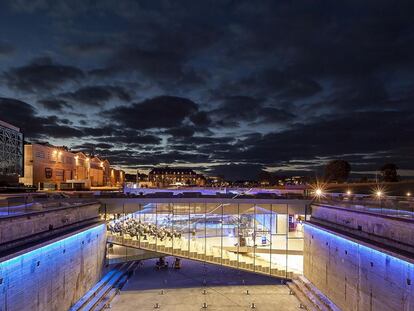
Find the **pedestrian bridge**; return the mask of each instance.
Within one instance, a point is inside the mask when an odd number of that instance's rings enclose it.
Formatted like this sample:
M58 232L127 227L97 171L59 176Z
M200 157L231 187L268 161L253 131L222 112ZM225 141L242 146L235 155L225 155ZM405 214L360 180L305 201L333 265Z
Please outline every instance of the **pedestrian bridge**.
M246 248L240 248L240 252L212 247L205 248L200 241L190 241L185 238L179 239L175 238L169 241L159 241L155 238L150 238L141 241L126 235L121 236L108 234L107 239L108 243L134 248L152 251L168 256L172 256L189 259L238 269L283 278L287 278L291 279L294 275L294 271L288 271L284 266L272 264L268 261L250 256Z
M286 204L274 203L233 203L202 202L145 203L128 207L128 213L119 213L120 209L107 210L105 214L108 226L108 243L153 252L167 256L172 256L194 260L282 278L290 278L303 273L303 222L306 216L301 213L304 209L292 208Z

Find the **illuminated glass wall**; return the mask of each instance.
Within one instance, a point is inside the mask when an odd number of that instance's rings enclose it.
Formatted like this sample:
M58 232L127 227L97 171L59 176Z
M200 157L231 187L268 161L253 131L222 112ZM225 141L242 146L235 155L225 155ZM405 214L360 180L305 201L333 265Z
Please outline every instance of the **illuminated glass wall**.
M164 253L228 266L275 276L292 278L293 274L303 274L303 225L304 215L293 214L288 204L258 204L236 203L150 203L148 204L137 204L133 212L129 206L128 212L124 211L116 214L105 213L108 222L109 240L116 244L121 244Z

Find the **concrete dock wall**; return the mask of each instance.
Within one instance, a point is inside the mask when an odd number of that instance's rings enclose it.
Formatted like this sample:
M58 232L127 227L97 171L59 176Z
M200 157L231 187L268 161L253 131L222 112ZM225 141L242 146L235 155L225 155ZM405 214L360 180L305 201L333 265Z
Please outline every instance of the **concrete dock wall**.
M319 222L328 226L336 227L365 239L367 239L409 252L414 253L414 219L408 219L366 212L352 209L314 204L312 207L312 222Z
M70 205L63 207L52 209L47 209L20 215L12 215L14 216L0 218L0 253L8 248L22 245L30 241L31 235L37 239L42 235L46 235L47 233L57 229L72 226L90 220L94 220L98 217L99 203L86 203L88 204L76 205Z
M0 311L42 311L51 310L62 311L67 310L78 300L100 279L105 259L106 233L105 224L99 224L84 230L58 239L21 253L14 257L10 255L0 263Z
M410 260L406 261L361 244L356 241L351 240L337 234L326 231L313 225L307 224L305 228L304 259L304 276L317 287L340 308L345 311L393 311L405 311L414 310L414 265Z

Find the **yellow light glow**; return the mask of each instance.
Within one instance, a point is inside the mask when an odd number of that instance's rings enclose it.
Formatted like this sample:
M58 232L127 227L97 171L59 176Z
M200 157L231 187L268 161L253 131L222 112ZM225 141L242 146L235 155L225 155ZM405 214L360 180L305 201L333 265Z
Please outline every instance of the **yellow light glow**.
M323 190L319 188L315 190L315 194L317 197L321 197L323 194Z
M346 192L348 196L352 194L351 190L347 190L347 192Z
M410 197L408 196L411 196L411 192L407 192L406 195L406 196Z
M383 192L379 190L377 192L376 190L376 195L377 197L381 197L383 194Z

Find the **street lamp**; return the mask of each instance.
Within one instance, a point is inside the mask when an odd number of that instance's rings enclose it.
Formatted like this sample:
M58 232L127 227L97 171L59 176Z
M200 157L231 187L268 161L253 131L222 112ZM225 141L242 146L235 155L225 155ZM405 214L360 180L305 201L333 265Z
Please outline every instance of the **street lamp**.
M347 190L346 194L349 196L352 194L351 190Z
M375 195L378 196L376 197L380 199L383 195L383 192L381 190L377 190L375 193Z
M317 188L315 191L315 196L319 198L323 196L323 190L321 188Z

